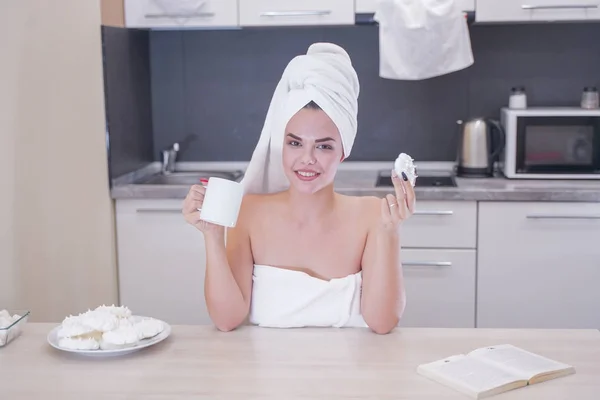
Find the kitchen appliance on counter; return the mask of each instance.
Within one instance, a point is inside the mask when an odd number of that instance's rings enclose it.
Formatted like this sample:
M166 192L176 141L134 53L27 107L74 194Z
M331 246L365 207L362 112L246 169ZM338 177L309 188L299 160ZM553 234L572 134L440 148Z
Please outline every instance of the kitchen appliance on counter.
M600 109L586 109L575 107L545 107L543 108L515 109L505 108L501 109L501 122L506 135L506 145L498 167L506 177L512 179L600 179Z
M462 127L460 131L456 172L457 176L479 178L494 176L494 166L500 155L505 145L505 135L504 130L499 121L489 118L473 118L464 123L461 121L457 121L458 125Z

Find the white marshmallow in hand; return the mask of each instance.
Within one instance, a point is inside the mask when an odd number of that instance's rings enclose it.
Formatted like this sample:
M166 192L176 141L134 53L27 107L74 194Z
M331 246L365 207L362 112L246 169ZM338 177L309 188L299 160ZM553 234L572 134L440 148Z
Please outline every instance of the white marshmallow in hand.
M413 187L415 186L415 182L417 177L416 171L416 167L413 163L414 159L405 153L401 153L395 161L394 166L395 171L398 176L402 177L402 172L404 172Z

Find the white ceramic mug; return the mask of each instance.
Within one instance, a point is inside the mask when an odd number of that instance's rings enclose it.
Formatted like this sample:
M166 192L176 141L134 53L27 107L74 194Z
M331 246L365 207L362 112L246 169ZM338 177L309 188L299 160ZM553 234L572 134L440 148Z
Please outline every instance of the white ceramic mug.
M244 193L242 184L238 182L216 177L211 177L208 181L202 207L200 211L200 219L215 224L227 227L235 227Z

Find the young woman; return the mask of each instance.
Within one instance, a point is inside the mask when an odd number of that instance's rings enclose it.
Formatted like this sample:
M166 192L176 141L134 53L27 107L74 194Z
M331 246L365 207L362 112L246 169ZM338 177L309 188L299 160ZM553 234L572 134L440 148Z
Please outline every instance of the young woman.
M288 82L298 74L309 77L327 75L321 86L318 79L299 88L310 96L300 95L298 103L275 95L261 137L268 135L269 151L270 163L263 163L266 151L257 147L250 164L257 163L264 174L255 174L256 168L249 167L249 180L260 179L263 188L273 183L275 174L266 170L275 168L285 179L284 189L261 190L244 196L236 227L223 232L225 228L199 220L199 213L206 188L199 185L192 186L184 202L183 211L186 221L203 232L207 254L205 297L209 313L217 328L223 331L233 330L247 320L259 326L284 328L309 326L368 327L380 334L389 333L398 323L405 307L405 296L400 258L399 225L414 212L415 192L406 176L399 177L392 171L395 192L382 198L363 196L345 196L335 192L333 183L338 166L348 155L355 132L356 111L337 113L332 104L352 104L358 94L358 89L340 100L337 85L330 82L335 76L348 86L358 86L357 81L349 80L349 57L341 48L330 44L317 44L310 47L307 57L322 57L318 60L299 58L303 63L290 63L291 78L284 73L282 81ZM269 122L269 116L285 114L291 115L283 125ZM337 75L324 72L329 67L338 72L341 64L346 70ZM349 118L355 128L349 130L341 118ZM281 103L287 104L287 112L277 105ZM330 91L314 92L326 86Z

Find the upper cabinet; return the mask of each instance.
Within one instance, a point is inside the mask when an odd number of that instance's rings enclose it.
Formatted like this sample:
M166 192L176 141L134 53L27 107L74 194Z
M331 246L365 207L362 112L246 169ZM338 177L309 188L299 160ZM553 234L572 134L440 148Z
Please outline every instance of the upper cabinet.
M301 1L295 0L239 0L239 17L241 26L279 26L302 25L347 25L354 24L355 20L354 1L350 0L305 0Z
M124 4L125 16L125 23L126 27L135 28L175 28L180 27L184 28L221 27L238 26L238 0L212 0L198 1L197 4L204 3L199 7L193 9L186 7L178 7L176 1L162 0L125 0ZM185 2L185 4L192 4L192 2Z
M378 0L355 0L355 5L356 13L374 13L377 7ZM475 0L458 0L463 6L463 11L475 11Z
M509 22L562 21L595 20L600 20L600 0L504 0L500 1L496 0L476 0L476 22Z
M171 29L184 28L225 28L273 26L353 25L355 21L355 14L370 14L376 11L379 0L194 0L180 2L176 0L101 0L103 24L136 28L167 28ZM600 21L600 0L457 0L464 12L475 12L475 22L480 23L547 22L560 21Z

